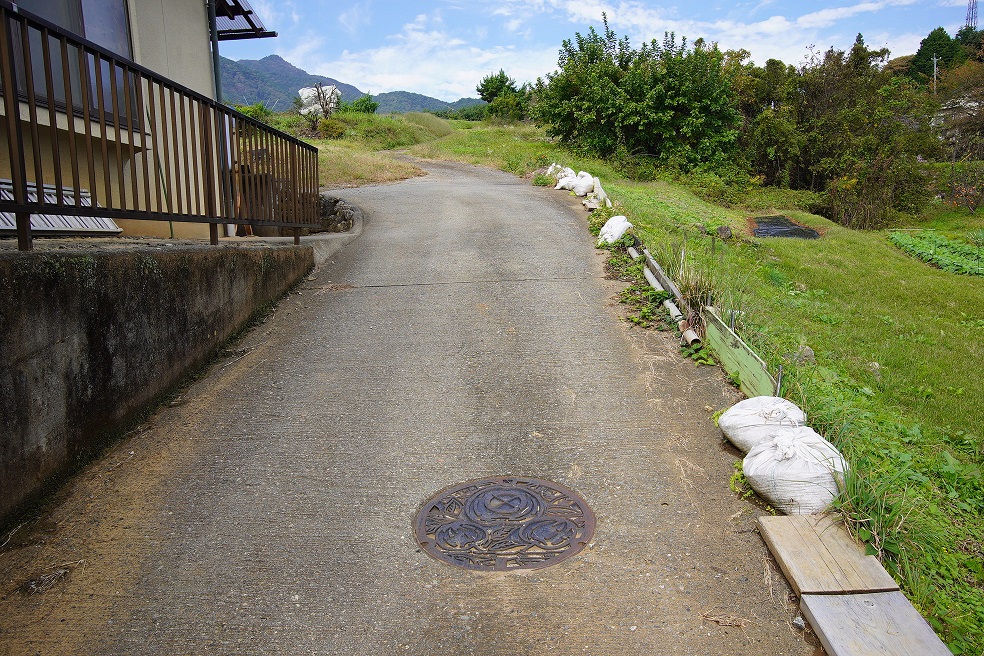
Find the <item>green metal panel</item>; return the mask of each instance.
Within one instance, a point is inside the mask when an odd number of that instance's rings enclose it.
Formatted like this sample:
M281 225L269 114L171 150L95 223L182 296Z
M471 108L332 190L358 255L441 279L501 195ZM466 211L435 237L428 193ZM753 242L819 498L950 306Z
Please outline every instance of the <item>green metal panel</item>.
M776 391L776 382L769 373L765 362L729 328L712 307L704 307L705 332L705 343L714 351L726 372L733 377L737 373L740 390L750 397L759 396L774 396Z

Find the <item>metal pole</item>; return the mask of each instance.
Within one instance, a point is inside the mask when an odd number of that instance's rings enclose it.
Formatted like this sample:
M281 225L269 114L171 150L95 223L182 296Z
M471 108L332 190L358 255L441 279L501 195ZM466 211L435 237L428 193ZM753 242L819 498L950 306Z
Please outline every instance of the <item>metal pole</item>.
M227 218L234 202L231 193L230 175L231 164L228 160L227 127L227 116L222 112L218 117L219 142L218 146L220 161L218 171L221 190L221 201L218 216ZM221 84L220 57L218 42L218 32L215 0L207 0L208 17L212 55L215 100L219 103L223 103ZM217 225L212 232L212 240L214 244L217 240L218 230ZM211 180L206 183L211 185Z
M210 35L214 84L214 97L217 102L222 103L220 60L217 31L217 21L215 4L215 0L207 0L207 5Z

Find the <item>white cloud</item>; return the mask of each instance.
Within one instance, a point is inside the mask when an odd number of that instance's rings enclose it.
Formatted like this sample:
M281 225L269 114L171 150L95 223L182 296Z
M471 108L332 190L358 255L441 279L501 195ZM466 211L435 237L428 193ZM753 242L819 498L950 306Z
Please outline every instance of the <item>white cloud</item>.
M361 28L371 25L371 9L369 0L355 4L338 16L338 21L349 34L357 34Z
M346 51L332 60L320 59L317 46L300 48L282 56L307 71L343 81L373 94L397 90L410 90L447 101L476 96L475 87L483 77L502 68L520 83L533 80L556 67L556 46L540 49L524 49L508 46L477 47L446 31L439 15L421 15L402 27L399 34L388 37L389 43L376 48L356 52Z
M839 22L859 14L877 12L893 6L901 6L913 4L914 0L891 0L878 2L865 2L845 7L829 8L803 15L796 20L798 26L809 28L829 27Z

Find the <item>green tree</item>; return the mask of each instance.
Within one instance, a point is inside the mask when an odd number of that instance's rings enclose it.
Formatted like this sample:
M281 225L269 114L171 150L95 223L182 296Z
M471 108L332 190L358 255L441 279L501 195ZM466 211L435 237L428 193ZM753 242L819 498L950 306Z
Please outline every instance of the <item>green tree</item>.
M352 111L369 114L375 114L379 107L379 103L374 101L371 94L367 94L352 102Z
M910 80L892 76L883 69L889 51L868 49L860 35L849 53L830 48L822 57L816 55L800 70L794 110L800 139L796 163L791 170L791 186L827 192L829 217L850 227L875 228L885 226L897 212L916 212L930 192L917 158L936 156L940 147L933 121L936 104Z
M913 58L910 69L910 75L916 80L923 83L931 81L934 73L933 56L938 58L937 65L938 73L942 73L942 71L961 64L966 61L967 53L958 41L954 41L943 27L938 27L932 31L921 41L920 46Z
M499 95L488 105L486 112L488 116L496 117L505 121L519 121L525 118L527 110L526 95L521 92L508 92Z
M483 78L476 88L476 90L482 100L490 104L497 98L506 94L517 94L519 90L517 89L515 80L511 78L502 69L497 73L490 74Z
M955 41L961 45L966 51L968 58L978 61L984 61L982 49L984 49L984 30L978 30L970 26L966 25L955 34Z
M613 156L619 153L650 156L685 170L704 165L719 165L733 163L737 149L741 116L735 107L737 100L724 54L714 45L709 46L701 40L689 47L685 38L678 44L673 34L666 34L662 42L653 41L634 50L626 38L619 39L609 27L605 16L603 35L590 28L587 35L576 34L574 40L564 40L558 63L559 70L538 81L534 87L531 114L537 123L546 127L548 133L564 142L602 156Z

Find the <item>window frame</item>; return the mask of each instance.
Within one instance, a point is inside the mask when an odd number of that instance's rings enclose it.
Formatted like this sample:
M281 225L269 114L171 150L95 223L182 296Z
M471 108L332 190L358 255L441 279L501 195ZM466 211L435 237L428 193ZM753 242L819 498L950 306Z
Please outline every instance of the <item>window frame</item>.
M113 89L110 72L113 67L104 54L90 47L92 46L108 51L113 58L124 63L133 61L133 44L129 5L129 0L119 0L126 28L126 45L130 55L121 55L110 47L91 40L84 34L85 16L85 3L98 0L61 0L62 6L69 8L70 18L75 20L77 27L62 25L31 11L22 0L16 11L48 29L54 28L68 33L80 42L81 46L68 45L68 65L72 99L72 107L68 105L65 93L65 68L60 49L51 46L59 42L49 37L49 60L54 98L49 98L47 93L42 41L43 32L34 26L28 26L28 38L30 42L34 104L81 119L88 113L90 120L104 120L108 126L118 123L120 128L128 127L127 115L133 119L134 127L138 129L142 122L138 110L132 73L130 83L129 112L126 107L125 84L122 67L116 66L116 91L119 121L113 111ZM23 52L23 36L19 31L11 34L15 54L15 74L17 82L17 95L22 102L29 102L26 84L27 76ZM86 71L80 71L80 52L85 65ZM83 97L88 99L88 109L82 106ZM97 77L96 70L97 58L101 69ZM96 87L97 80L101 81L101 91ZM82 85L88 89L83 94Z

